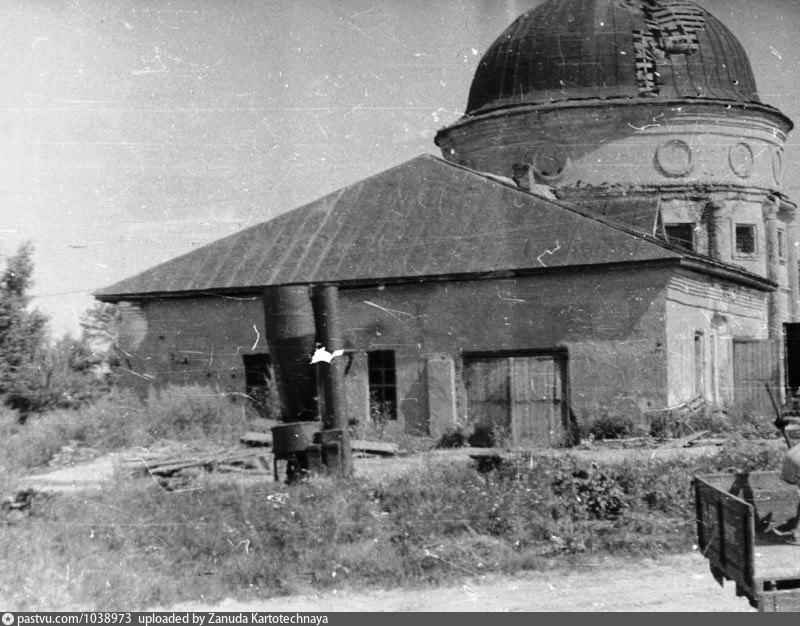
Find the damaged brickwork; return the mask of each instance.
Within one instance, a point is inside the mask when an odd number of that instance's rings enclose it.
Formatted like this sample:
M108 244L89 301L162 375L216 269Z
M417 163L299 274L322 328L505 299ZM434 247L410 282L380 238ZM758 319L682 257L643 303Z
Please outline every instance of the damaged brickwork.
M671 2L667 4L654 0L645 0L639 5L644 18L645 28L633 30L634 39L636 74L641 94L657 94L661 83L658 68L671 54L693 54L699 50L698 32L705 27L705 17L701 9L692 3L686 2Z

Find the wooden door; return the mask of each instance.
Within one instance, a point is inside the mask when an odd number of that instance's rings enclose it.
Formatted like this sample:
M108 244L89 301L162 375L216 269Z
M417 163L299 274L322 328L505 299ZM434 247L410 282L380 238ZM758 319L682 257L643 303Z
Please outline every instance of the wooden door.
M468 416L471 423L477 426L510 430L510 364L508 358L478 358L465 361L465 383L467 394Z
M769 385L778 403L780 403L780 360L778 342L767 338L766 340L733 340L734 391L734 399L738 408L762 415L774 415L774 410L765 385Z
M465 383L467 394L467 411L470 420L474 425L501 429L509 434L514 444L546 447L562 444L564 437L564 424L567 406L564 396L565 382L564 375L565 359L559 355L538 355L534 356L494 357L478 357L465 360Z
M563 370L561 360L551 356L535 356L531 357L511 357L511 394L512 400L511 413L514 443L551 447L563 443L564 431Z

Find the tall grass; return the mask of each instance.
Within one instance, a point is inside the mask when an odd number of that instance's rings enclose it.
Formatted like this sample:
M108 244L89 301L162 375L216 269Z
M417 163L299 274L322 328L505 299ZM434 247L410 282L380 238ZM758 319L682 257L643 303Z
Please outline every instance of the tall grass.
M128 480L101 494L91 493L35 501L30 518L6 527L0 538L0 559L16 567L0 569L0 595L13 610L50 608L143 609L191 600L210 602L226 597L246 599L345 586L416 586L452 581L487 572L511 572L548 567L563 560L606 555L652 556L689 550L696 538L690 490L690 475L731 468L775 469L782 451L742 441L727 447L718 458L628 463L611 466L589 464L571 456L538 458L523 456L493 472L481 474L470 468L434 465L380 484L359 480L344 483L322 478L290 487L272 482L248 486L203 478L192 491L166 492L148 480Z
M182 439L212 438L232 442L245 428L243 413L240 405L233 404L226 396L205 387L194 386L186 387L170 386L158 392L153 391L147 399L141 399L131 392L117 389L91 405L72 410L58 410L30 417L25 424L19 424L16 413L9 409L0 409L0 466L10 470L35 467L46 463L67 443L83 444L101 452L129 446L147 446L164 439Z

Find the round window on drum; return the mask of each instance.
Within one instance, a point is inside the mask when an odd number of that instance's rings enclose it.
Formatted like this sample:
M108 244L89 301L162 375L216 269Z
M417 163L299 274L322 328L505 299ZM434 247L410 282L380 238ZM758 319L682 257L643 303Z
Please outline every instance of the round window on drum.
M743 178L750 176L754 168L754 154L750 145L744 142L740 142L730 147L728 158L730 167L734 174Z
M773 153L772 165L774 181L778 186L782 185L783 153L781 149L776 149Z
M655 156L656 166L664 176L675 177L685 176L690 172L692 163L692 152L690 146L684 141L676 139L666 142L657 148Z

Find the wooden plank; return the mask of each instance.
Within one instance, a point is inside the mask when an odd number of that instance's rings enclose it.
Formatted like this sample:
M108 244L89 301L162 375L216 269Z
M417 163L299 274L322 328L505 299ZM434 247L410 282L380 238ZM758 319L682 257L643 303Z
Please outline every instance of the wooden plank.
M351 440L351 449L354 451L363 452L387 456L394 456L400 453L400 449L398 444L390 442L380 442L361 440Z
M701 550L711 564L723 572L725 576L735 581L748 593L752 595L754 566L753 557L754 516L752 507L742 500L705 482L702 478L695 477L696 500L698 521L703 526L698 528L698 539L701 544Z
M217 468L221 465L246 465L253 469L247 471L256 471L260 468L268 469L272 466L262 453L251 449L239 450L224 449L207 455L179 457L175 456L169 456L162 459L134 459L126 460L123 466L123 471L130 473L138 470L156 475L167 475L193 468L204 468L210 470Z
M187 469L201 467L207 464L203 461L194 460L194 461L175 462L160 464L143 464L142 467L153 474L168 474Z
M764 592L761 597L759 603L759 611L764 612L796 612L800 611L800 589L792 589L788 590L783 590Z
M700 438L692 441L687 445L690 447L719 446L725 445L729 440L724 438Z
M668 449L688 447L693 442L701 438L709 432L707 431L700 431L686 436L670 440L659 447L663 449Z
M240 442L246 445L255 446L272 446L272 433L250 431L243 434L240 438Z

